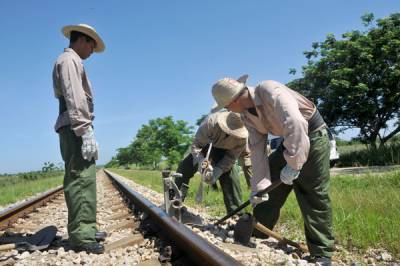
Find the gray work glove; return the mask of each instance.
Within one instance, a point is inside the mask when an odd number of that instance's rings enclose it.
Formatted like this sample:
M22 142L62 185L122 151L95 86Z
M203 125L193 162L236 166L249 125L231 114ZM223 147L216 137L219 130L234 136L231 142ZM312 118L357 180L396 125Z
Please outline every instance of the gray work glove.
M90 161L93 159L97 160L98 158L98 144L95 139L93 129L92 127L89 127L86 132L82 135L82 146L81 148L82 156L85 160Z
M214 169L211 165L203 171L203 179L207 184L212 185L216 183L219 178L223 173L223 171L222 169L218 167L214 167Z
M254 192L253 190L250 195L249 200L253 207L254 207L259 204L263 202L268 200L269 198L268 194L267 193L261 196L257 196L255 195L259 192Z
M287 164L286 165L281 171L280 174L280 178L283 183L287 185L291 185L293 184L293 180L297 179L300 173L300 170L296 170L292 168Z

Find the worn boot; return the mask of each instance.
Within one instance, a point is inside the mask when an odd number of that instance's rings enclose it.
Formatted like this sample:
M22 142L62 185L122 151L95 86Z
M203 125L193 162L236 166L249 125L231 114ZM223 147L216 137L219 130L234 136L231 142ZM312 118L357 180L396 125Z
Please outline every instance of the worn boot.
M84 251L88 253L99 254L100 254L104 253L104 249L105 250L103 245L97 242L92 242L88 243L85 243L79 246L74 248L75 253L76 252L79 252Z
M311 258L310 262L315 263L321 266L330 266L332 265L331 260L331 258L322 256L316 256Z
M104 241L107 236L107 233L104 231L97 231L95 234L95 238L97 242L99 242Z

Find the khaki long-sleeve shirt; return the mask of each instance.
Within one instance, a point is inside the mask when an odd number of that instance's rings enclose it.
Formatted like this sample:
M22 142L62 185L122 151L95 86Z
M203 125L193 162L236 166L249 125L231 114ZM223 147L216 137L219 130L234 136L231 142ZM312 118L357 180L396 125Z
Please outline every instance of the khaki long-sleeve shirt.
M255 109L258 116L254 115L247 110L241 114L243 121L249 132L249 145L251 153L251 158L253 170L253 176L251 182L251 187L253 191L258 191L263 189L271 184L270 172L267 154L267 139L268 133L278 136L282 136L284 140L283 144L285 148L283 155L288 165L294 169L300 170L305 162L307 161L310 144L308 136L308 124L307 120L313 115L316 110L315 105L305 97L282 84L271 80L267 80L257 85L255 88L249 86L250 95L255 104Z
M82 60L74 50L70 48L66 48L62 54L58 58L55 63L53 71L53 86L56 99L57 98L64 98L67 110L58 116L55 126L56 131L63 126L70 125L72 129L77 136L82 136L91 125L94 118L93 111L93 100L91 84L86 75Z
M202 123L199 127L196 133L195 138L192 144L191 149L191 154L195 157L199 156L203 147L212 142L213 147L227 150L224 156L215 166L221 168L224 173L231 169L237 159L244 150L246 146L246 138L241 139L228 134L223 131L218 124L217 117L220 113L215 113L209 115Z

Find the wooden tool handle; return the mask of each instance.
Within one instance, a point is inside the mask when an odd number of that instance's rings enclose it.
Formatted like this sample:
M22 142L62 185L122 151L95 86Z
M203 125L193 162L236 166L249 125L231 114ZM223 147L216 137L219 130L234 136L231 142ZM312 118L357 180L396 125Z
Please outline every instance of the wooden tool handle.
M8 250L15 249L16 245L14 243L12 244L8 244L0 245L0 251L4 251Z
M281 242L288 244L299 249L304 252L309 252L308 248L306 245L299 243L297 243L282 236L280 234L269 229L263 225L257 222L254 227L255 228L260 231L267 235L276 239Z

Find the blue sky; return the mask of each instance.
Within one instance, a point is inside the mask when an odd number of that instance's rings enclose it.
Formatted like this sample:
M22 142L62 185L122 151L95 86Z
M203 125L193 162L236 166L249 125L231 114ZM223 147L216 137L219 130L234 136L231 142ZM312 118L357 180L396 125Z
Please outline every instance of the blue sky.
M54 61L69 43L60 32L61 27L69 24L86 23L95 27L107 45L105 53L92 55L85 63L85 68L94 88L95 102L95 133L100 146L99 165L108 162L119 147L127 146L133 139L138 129L150 119L171 115L176 119L186 120L193 125L197 118L208 111L213 102L210 89L217 79L227 76L237 77L245 73L250 74L249 84L253 85L265 79L273 79L285 83L298 76L288 75L289 67L298 69L307 62L302 52L310 49L312 42L323 40L328 33L338 35L352 29L363 29L360 16L367 12L372 12L379 18L399 11L400 1L341 0L331 1L312 0L304 1L273 0L231 1L82 1L38 1L1 0L0 4L1 50L0 79L0 119L1 123L0 140L0 173L12 173L40 169L47 160L56 163L62 162L59 150L58 136L53 129L59 106L53 95L51 74ZM351 132L343 137L351 137Z

